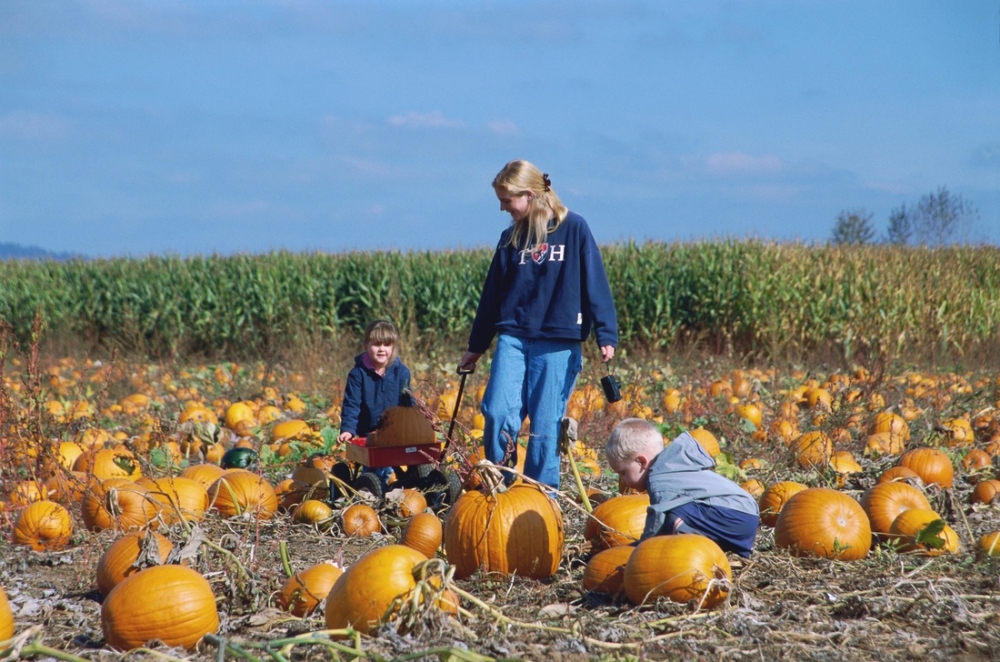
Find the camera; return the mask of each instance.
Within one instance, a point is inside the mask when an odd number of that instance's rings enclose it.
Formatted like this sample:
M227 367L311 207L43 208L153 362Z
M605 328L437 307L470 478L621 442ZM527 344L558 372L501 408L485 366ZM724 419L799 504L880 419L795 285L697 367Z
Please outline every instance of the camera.
M622 398L620 389L621 385L615 376L609 374L603 377L600 381L603 392L606 399L610 404L618 401Z

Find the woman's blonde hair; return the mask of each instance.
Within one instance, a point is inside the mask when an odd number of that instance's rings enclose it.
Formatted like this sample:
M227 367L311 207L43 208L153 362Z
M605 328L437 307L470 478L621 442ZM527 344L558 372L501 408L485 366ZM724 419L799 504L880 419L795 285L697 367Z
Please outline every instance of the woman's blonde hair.
M523 221L514 221L509 244L518 248L533 248L544 242L548 233L560 224L567 216L568 210L552 188L548 175L542 172L533 164L524 160L513 160L506 164L493 180L492 185L497 192L512 195L520 195L530 192L533 196L528 215ZM549 227L554 220L554 227Z
M364 333L363 344L366 349L373 344L381 344L393 346L393 357L395 357L399 339L398 331L391 321L384 319L377 319L369 324L366 328Z

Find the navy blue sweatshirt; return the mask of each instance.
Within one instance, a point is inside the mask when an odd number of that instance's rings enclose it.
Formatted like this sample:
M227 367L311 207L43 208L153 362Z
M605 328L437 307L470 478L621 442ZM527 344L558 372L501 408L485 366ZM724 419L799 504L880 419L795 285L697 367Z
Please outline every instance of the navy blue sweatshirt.
M366 353L361 353L355 359L355 365L349 373L345 387L341 412L341 432L350 432L356 436L365 437L375 428L382 413L388 408L394 406L410 406L412 402L408 391L410 387L410 371L396 356L386 368L384 375L380 375L372 369L366 366L364 360Z
M484 354L498 333L529 339L586 341L593 329L599 346L618 346L618 331L616 313L601 254L587 223L580 215L570 212L567 217L534 251L519 249L508 244L513 227L503 231L487 275L470 336L468 350Z

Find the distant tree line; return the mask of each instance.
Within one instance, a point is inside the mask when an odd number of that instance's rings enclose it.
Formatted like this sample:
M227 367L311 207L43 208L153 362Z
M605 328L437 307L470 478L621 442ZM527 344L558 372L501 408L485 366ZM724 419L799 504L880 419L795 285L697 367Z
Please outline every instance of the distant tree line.
M28 246L20 244L7 242L0 242L0 260L13 259L22 259L39 260L50 259L59 261L63 261L82 257L81 255L68 252L52 252L36 246Z
M960 195L953 194L942 185L937 191L923 195L915 205L902 204L891 211L885 233L880 238L873 223L873 214L863 208L841 211L836 220L832 231L831 242L838 245L881 243L903 246L909 245L942 246L948 244L969 243L980 216L978 210Z

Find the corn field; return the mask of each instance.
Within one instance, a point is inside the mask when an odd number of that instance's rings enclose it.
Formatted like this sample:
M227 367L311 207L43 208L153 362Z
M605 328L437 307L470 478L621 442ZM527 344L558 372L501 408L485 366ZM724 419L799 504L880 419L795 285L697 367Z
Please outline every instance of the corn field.
M492 250L417 252L286 253L181 258L177 256L61 262L0 262L0 315L21 343L30 343L34 318L40 316L46 337L77 337L91 347L117 346L161 356L188 353L259 352L276 345L291 346L311 337L356 334L371 318L389 317L399 325L405 337L427 343L462 338L468 332ZM686 342L766 357L802 356L817 349L834 347L846 357L874 348L892 353L920 352L953 355L1000 348L1000 248L986 246L933 248L816 246L749 241L621 244L602 248L617 308L622 343L658 349Z

